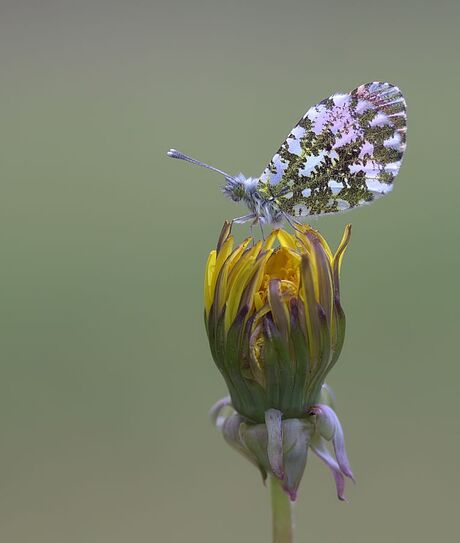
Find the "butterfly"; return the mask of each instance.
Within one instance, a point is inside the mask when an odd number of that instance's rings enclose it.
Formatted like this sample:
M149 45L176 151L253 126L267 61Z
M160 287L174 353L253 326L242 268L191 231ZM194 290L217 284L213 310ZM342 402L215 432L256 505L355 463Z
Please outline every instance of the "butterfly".
M202 166L225 176L224 194L234 201L244 201L250 212L233 220L240 223L250 221L262 224L276 224L285 220L294 226L299 218L340 212L369 203L390 192L395 178L399 171L406 146L406 102L399 88L386 82L371 82L360 86L346 94L337 93L313 106L302 117L287 137L259 178L247 178L242 174L233 176L172 149L168 152L168 156Z

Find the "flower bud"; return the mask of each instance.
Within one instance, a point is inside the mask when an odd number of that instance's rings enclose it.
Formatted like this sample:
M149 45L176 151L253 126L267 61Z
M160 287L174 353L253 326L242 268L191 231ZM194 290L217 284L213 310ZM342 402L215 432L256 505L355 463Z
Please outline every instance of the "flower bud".
M347 226L338 249L334 255L323 237L309 226L300 226L294 235L282 230L274 230L267 239L256 243L249 237L235 248L230 223L225 223L215 251L210 252L206 268L204 291L205 323L213 358L228 386L230 397L213 408L213 419L229 443L258 467L265 479L268 472L280 479L286 492L294 499L305 467L309 447L322 458L333 472L336 480L339 497L343 499L343 476L352 477L343 445L343 434L338 419L329 403L331 396L323 382L340 355L345 335L345 316L340 303L339 290L339 275L342 258L350 238L351 227ZM329 441L333 444L338 464L330 454L327 445Z

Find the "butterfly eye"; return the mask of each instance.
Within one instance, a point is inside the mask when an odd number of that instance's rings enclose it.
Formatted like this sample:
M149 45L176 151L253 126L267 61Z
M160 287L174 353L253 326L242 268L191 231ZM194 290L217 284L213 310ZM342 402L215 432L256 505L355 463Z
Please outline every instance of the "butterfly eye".
M239 201L244 197L245 193L245 189L243 184L240 184L236 185L233 192L232 199L235 201Z
M241 201L244 197L246 193L245 186L243 182L235 178L228 177L227 182L223 189L223 191L232 201L237 202Z

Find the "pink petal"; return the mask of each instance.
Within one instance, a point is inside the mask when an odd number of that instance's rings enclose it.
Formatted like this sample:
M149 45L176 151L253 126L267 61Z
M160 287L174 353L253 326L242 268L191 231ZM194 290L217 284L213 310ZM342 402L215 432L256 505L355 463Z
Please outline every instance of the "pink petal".
M209 415L213 424L219 429L221 429L227 417L221 415L223 409L228 406L231 406L231 400L230 396L226 396L215 403L211 408L209 412Z
M343 431L339 420L333 409L326 405L322 404L313 405L309 410L309 412L317 416L318 429L321 435L328 441L332 440L334 449L338 463L343 474L354 481L354 478L346 452L345 447Z
M312 441L310 445L313 451L327 466L330 469L335 480L338 498L342 501L347 501L344 495L345 483L345 479L339 466L329 451L323 438L317 436Z
M276 409L270 409L265 412L265 421L267 429L267 435L268 439L267 446L267 451L269 462L274 474L280 479L283 480L285 475L283 461L283 445L282 422L282 412Z

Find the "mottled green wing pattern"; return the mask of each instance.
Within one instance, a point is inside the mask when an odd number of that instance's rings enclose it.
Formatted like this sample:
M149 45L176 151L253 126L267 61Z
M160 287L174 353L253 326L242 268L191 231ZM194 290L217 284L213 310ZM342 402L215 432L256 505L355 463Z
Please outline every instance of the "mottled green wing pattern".
M348 94L336 94L309 109L290 133L261 176L258 182L258 191L264 198L273 199L282 211L295 217L338 212L372 201L378 197L391 191L394 179L400 168L405 147L406 131L406 107L404 97L398 88L388 83L373 82L360 86Z

